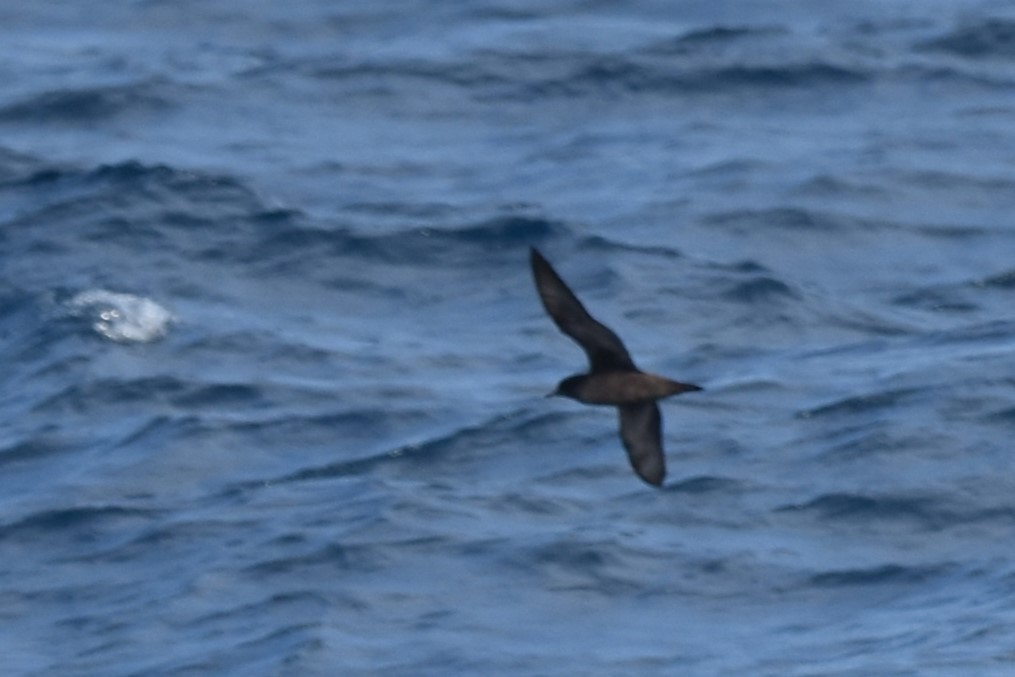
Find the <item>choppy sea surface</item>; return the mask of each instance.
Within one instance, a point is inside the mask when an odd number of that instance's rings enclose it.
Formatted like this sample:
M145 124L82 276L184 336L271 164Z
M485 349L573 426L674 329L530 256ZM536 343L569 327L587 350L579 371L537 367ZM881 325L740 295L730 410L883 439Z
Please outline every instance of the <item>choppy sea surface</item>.
M0 565L0 671L5 675L1015 675L1015 2L1005 1L577 2L566 0L360 3L302 0L284 3L43 0L0 8ZM539 246L596 316L617 330L641 367L706 387L662 404L670 476L662 491L643 485L628 468L612 410L543 397L559 379L584 367L584 356L543 314L527 263L529 246Z

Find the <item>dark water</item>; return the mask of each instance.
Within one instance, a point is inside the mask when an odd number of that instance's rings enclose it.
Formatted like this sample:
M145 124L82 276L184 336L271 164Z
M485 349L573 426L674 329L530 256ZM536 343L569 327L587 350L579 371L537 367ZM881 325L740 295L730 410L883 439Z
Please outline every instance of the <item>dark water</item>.
M1014 675L1015 655L1015 2L480 2L434 3L47 2L0 8L0 548L0 667L5 675L637 674L642 675ZM612 411L541 398L561 377L582 367L583 356L542 314L526 263L529 245L541 247L596 315L619 330L641 366L707 387L664 404L670 477L662 492L642 485L627 467Z

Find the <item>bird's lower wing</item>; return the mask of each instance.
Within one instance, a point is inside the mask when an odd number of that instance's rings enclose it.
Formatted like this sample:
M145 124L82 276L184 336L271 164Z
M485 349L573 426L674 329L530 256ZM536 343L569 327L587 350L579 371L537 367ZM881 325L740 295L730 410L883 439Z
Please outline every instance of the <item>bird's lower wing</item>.
M654 486L661 486L665 475L665 462L661 439L661 417L659 408L653 401L619 406L620 434L632 466L636 473L646 482Z

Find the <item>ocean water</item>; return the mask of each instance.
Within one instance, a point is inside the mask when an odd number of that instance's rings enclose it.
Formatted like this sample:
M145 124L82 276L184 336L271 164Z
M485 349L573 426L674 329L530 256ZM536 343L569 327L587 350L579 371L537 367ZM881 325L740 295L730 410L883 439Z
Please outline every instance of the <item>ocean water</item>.
M5 675L1014 675L1015 664L1015 1L598 2L197 2L45 0L0 8L0 485L0 672ZM539 246L594 314L621 334L640 366L706 387L662 404L670 476L662 491L643 485L628 468L613 411L542 396L585 363L581 351L544 316L528 268L528 247Z

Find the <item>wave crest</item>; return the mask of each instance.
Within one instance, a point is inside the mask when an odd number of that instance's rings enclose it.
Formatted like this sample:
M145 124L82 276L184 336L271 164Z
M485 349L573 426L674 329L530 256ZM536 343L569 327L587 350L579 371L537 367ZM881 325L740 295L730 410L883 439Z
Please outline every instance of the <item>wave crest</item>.
M124 293L119 293L101 289L95 289L82 292L74 296L68 303L76 315L84 316L92 320L92 328L100 335L115 342L132 343L144 343L154 341L164 337L175 318L168 310L151 299Z

